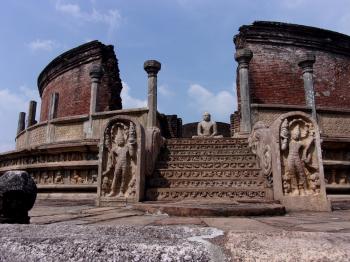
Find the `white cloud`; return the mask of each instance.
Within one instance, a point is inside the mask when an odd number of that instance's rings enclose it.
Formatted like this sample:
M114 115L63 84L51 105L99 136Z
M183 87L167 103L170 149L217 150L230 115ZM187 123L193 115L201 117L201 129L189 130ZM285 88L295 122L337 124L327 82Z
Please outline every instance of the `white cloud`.
M54 49L54 48L58 46L58 45L55 41L51 40L46 40L36 39L28 44L29 48L33 51L50 51Z
M136 108L147 107L147 101L132 97L129 93L130 92L130 88L127 83L123 82L122 81L123 88L121 94L123 108Z
M69 3L65 4L60 1L57 1L55 6L56 10L60 11L60 12L68 14L76 17L80 17L81 15L81 10L79 5L75 4L71 4Z
M122 19L120 12L116 9L111 9L106 12L101 12L94 8L92 8L91 12L83 12L78 4L64 3L62 1L58 0L55 5L56 10L64 14L69 15L75 18L79 19L79 21L86 22L103 23L107 25L110 33L117 27L118 27ZM94 4L94 2L91 3Z
M224 90L219 92L215 94L209 91L209 90L198 84L192 84L188 90L188 94L191 100L191 106L195 108L199 115L206 111L210 112L214 116L216 120L224 121L225 122L229 121L230 114L234 112L237 108L236 103L236 99L233 94L228 91Z
M174 95L176 94L171 90L170 90L168 86L164 85L160 85L159 87L158 85L158 92L165 97L175 96Z
M17 127L17 121L19 112L26 112L28 109L30 99L31 100L40 101L39 94L35 89L31 89L25 86L21 86L17 92L7 89L0 89L0 123L6 123L6 128L2 129L0 140L0 152L4 151L13 150L15 147L15 139ZM40 105L38 103L37 108L37 114L39 114Z
M294 9L299 7L303 5L308 1L305 0L282 0L281 2L282 6L288 9Z

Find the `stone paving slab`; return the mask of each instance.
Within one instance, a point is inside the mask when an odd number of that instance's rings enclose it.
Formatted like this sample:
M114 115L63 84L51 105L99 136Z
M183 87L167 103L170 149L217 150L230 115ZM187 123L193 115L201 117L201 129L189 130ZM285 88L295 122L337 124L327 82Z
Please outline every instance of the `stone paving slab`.
M251 218L236 218L238 217L222 218L213 217L211 218L202 218L203 222L208 226L217 228L222 230L226 232L229 231L241 232L250 231L256 231L260 232L271 231L278 231L279 229L272 226L267 225Z
M248 232L240 233L229 231L226 237L227 241L225 245L230 251L231 255L233 261L273 261L275 262L282 261L350 261L350 233L345 233L337 234L333 233L313 232L292 232L288 231L272 232Z
M144 214L143 212L136 210L117 210L120 212L111 212L103 214L91 216L89 216L81 218L81 221L85 221L82 223L77 223L81 225L84 224L94 224L98 223L99 224L102 222L113 220L115 220L119 218L131 217L136 216L140 216Z
M79 202L66 204L57 202L53 204L41 202L30 211L32 225L19 227L18 232L10 227L10 237L7 233L6 225L0 225L0 261L10 261L3 258L13 253L1 253L3 245L19 252L15 261L23 261L20 256L21 252L38 252L44 255L54 255L62 258L49 248L51 244L61 252L67 252L73 256L66 261L79 261L78 257L71 254L76 252L81 255L81 261L113 261L112 254L120 254L123 259L114 261L286 261L350 261L349 253L350 247L350 210L342 210L331 212L295 212L280 216L220 217L176 217L160 212L153 214L128 208L104 207L99 207L86 203L81 206ZM183 228L183 230L204 230L201 234L206 235L205 230L213 229L218 230L224 234L208 241L200 237L184 235L179 236L174 233L176 228ZM203 243L199 246L206 255L197 259L194 254L187 257L180 254L172 260L166 260L171 256L183 248L187 250L198 248L198 243ZM136 234L146 234L141 228L151 228L158 232L164 232L160 240L154 240L152 234L139 236L147 243L137 241ZM54 232L62 231L55 236L51 234L44 240L37 231L47 232L49 229ZM107 251L100 255L95 253L106 240ZM110 232L115 232L115 239L106 233L100 233L99 228L109 228ZM47 258L39 259L30 256L28 261L51 261ZM173 233L177 236L174 241L174 247L170 248L170 243L174 237ZM138 245L128 242L133 237ZM183 246L178 246L179 242L188 243ZM33 235L29 235L30 230L35 230ZM79 252L85 249L86 256ZM87 241L93 234L95 239ZM127 242L117 242L125 238ZM154 260L146 260L145 255ZM153 251L158 254L155 260ZM132 231L131 236L125 229ZM116 249L118 253L113 253L112 249ZM131 243L126 248L125 243ZM192 240L196 242L192 247ZM158 241L156 246L153 241Z
M157 225L161 226L168 225L194 225L207 226L207 224L201 219L197 217L166 217L162 219L160 219L158 220L153 223L153 225Z
M141 226L83 226L51 225L42 226L34 225L0 225L0 261L16 261L20 262L43 261L137 261L211 261L225 261L225 257L218 247L210 243L205 239L221 235L220 231L210 228L171 227Z

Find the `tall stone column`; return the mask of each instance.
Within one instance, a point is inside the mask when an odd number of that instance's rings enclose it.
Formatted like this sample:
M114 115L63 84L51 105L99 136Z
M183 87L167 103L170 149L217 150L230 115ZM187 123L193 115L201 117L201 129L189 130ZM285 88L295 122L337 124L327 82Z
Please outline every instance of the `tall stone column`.
M36 124L35 115L36 117L36 108L37 102L32 100L32 101L29 102L29 106L27 120L27 128L35 124Z
M304 85L305 95L306 105L312 109L312 117L317 121L316 109L315 98L314 90L313 77L313 65L315 62L315 55L309 53L304 55L301 59L298 64L301 69L302 69Z
M25 112L21 112L19 113L18 126L17 131L17 135L25 129L25 118L26 114Z
M91 81L91 86L90 105L90 115L95 113L96 112L97 96L98 91L98 87L101 81L101 79L103 75L103 68L99 65L94 65L91 69L89 75L90 73Z
M238 63L239 78L240 98L240 105L241 105L240 109L241 113L240 126L240 133L244 134L245 133L250 133L251 129L251 121L250 98L249 75L249 63L253 56L252 50L244 48L246 49L238 49L235 54L235 59Z
M51 120L57 117L57 107L59 96L59 94L55 92L51 94L50 106L49 111L48 120Z
M147 123L147 127L155 127L157 123L157 117L156 119L157 113L157 75L159 71L161 68L161 63L155 60L146 60L144 64L144 70L147 72L148 76L148 110L149 108Z

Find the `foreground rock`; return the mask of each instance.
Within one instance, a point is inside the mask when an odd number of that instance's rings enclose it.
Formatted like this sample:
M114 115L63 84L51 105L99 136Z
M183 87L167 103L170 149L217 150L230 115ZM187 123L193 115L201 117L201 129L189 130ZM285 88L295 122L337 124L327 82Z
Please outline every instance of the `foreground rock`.
M226 248L230 249L233 261L284 261L350 261L350 233L337 233L285 231L275 232L249 232L239 233L230 231L227 236Z
M222 231L212 228L187 227L131 226L80 226L58 225L36 226L38 225L0 225L0 261L117 261L225 261L224 257L220 249L216 246L210 243L205 239L221 235Z
M32 208L35 202L37 193L37 188L34 181L27 172L23 171L7 171L4 175L0 177L0 223L21 223L25 224L29 223L30 219L28 215L28 211Z

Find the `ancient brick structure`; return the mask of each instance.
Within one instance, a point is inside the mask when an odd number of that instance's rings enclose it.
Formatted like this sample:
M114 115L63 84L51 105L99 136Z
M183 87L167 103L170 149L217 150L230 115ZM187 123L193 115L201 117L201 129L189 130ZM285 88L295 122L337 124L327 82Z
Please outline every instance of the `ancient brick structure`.
M96 112L100 112L121 109L122 107L120 96L122 85L119 75L118 62L113 50L113 46L107 46L97 41L93 41L68 51L59 56L50 63L45 68L38 77L38 86L42 104L40 117L40 121L46 121L48 117L52 94L54 93L58 94L55 117L59 118L63 117L88 114L89 112L89 104L85 102L90 100L91 87L90 71L93 65L101 65L103 68L103 75L99 87L96 105Z
M256 22L251 25L243 26L233 40L236 45L238 110L232 114L226 123L216 123L208 118L200 122L184 124L177 115L165 115L157 112L157 75L162 65L156 60L147 60L144 65L148 80L148 108L122 110L120 94L122 88L117 61L112 46L106 46L96 40L66 52L52 61L39 76L38 85L42 100L40 122L35 119L36 102L31 102L27 115L22 111L19 116L15 151L0 154L0 175L9 170L26 170L36 182L40 197L76 198L80 197L97 199L97 204L103 206L115 206L147 200L185 201L222 201L236 205L238 201L269 203L279 201L288 209L329 210L329 196L336 194L350 194L350 188L350 95L348 91L350 78L350 37L326 30L303 26L271 22ZM197 132L199 126L204 132Z
M321 29L304 26L271 22L256 22L251 25L240 27L239 34L235 36L234 41L236 49L248 48L252 51L253 56L249 64L249 76L251 93L251 103L262 105L286 105L303 107L306 103L302 75L302 70L298 65L299 61L305 53L311 52L317 57L313 67L315 80L314 84L316 100L316 105L318 109L350 109L350 94L348 91L348 84L350 80L350 37L345 35Z
M327 184L327 193L341 193L350 192L350 180L348 176L350 169L349 161L350 135L350 95L348 91L350 78L350 36L322 29L299 25L271 22L254 22L253 24L240 27L239 32L233 39L237 50L236 59L240 66L246 63L249 88L249 105L241 99L241 74L237 73L237 90L239 106L234 119L230 122L234 124L234 132L239 133L242 126L242 121L247 121L242 118L242 108L250 108L250 127L260 120L269 126L282 114L296 110L311 113L317 121L321 132L324 170ZM249 50L252 56L248 62L244 55L241 50Z

